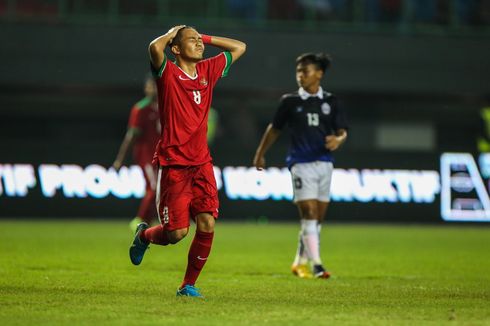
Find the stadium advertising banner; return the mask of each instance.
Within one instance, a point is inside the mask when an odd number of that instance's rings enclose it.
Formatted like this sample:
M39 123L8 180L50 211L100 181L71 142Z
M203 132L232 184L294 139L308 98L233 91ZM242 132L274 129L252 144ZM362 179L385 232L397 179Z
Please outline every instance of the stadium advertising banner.
M490 206L488 183L490 176L490 154L481 154L477 163L470 153L443 153L440 158L440 170L396 169L376 169L336 168L333 174L331 196L334 219L342 220L342 216L349 216L356 220L377 220L486 222L490 222ZM86 216L100 217L131 216L139 200L144 195L145 183L141 170L138 166L122 167L119 171L96 164L85 166L73 164L4 164L0 165L0 216L8 217L23 216L41 217ZM283 219L295 218L296 213L291 203L293 192L290 174L287 168L271 167L259 172L254 167L234 166L215 166L215 174L220 195L222 213L239 218L255 216Z

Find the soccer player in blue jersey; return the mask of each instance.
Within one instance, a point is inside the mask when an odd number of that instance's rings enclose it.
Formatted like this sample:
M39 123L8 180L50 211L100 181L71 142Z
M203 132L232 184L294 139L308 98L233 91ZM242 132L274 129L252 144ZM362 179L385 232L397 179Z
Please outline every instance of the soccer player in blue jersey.
M292 267L292 272L302 278L329 278L330 274L323 265L320 256L320 237L321 225L329 204L330 187L333 168L333 157L332 152L338 149L346 140L348 127L345 115L338 105L337 98L332 94L323 90L320 83L330 65L330 58L325 54L304 53L296 59L296 79L300 89L282 97L272 122L268 126L257 149L253 163L259 171L265 167L265 154L279 136L284 126L288 125L291 130L291 142L286 161L292 175L294 195L294 201L299 210L301 222L301 229L299 234L298 249Z

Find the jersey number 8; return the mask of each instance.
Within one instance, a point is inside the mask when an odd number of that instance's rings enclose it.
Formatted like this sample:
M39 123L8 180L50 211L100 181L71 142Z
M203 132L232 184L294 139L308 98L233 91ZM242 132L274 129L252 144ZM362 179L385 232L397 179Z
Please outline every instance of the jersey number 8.
M196 104L200 104L201 102L201 96L200 91L196 90L198 91L193 91L194 100Z

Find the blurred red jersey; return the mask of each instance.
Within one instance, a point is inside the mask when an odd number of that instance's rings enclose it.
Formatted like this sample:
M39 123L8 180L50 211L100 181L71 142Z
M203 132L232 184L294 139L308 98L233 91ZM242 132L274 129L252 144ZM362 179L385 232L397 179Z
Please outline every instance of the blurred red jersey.
M137 129L137 136L134 144L133 145L133 158L136 164L142 166L153 163L152 161L156 145L160 137L160 133L161 131L157 104L153 102L150 98L145 98L135 104L131 110L130 116L128 124L128 128L132 128Z
M207 142L207 125L208 115L212 100L214 86L220 78L227 75L232 59L230 52L223 52L218 55L202 61L196 64L197 75L193 77L188 75L174 63L169 61L166 57L159 71L155 71L158 94L158 99L160 118L162 129L161 137L156 148L155 158L161 166L190 166L200 165L212 161Z

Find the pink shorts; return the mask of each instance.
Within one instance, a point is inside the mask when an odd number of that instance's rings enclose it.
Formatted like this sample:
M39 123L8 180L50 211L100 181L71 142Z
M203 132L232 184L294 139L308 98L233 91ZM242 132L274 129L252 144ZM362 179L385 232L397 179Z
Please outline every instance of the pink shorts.
M217 188L212 164L209 162L199 166L188 166L184 167L172 166L160 166L158 173L157 193L156 198L159 217L166 230L171 231L189 227L190 223L190 218L194 219L200 213L209 213L217 219L219 204Z

